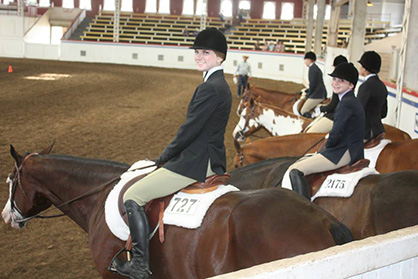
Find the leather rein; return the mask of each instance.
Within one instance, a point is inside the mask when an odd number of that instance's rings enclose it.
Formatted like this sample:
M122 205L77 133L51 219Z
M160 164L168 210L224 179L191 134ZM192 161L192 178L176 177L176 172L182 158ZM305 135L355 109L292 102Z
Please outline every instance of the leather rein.
M64 206L98 192L102 190L107 186L120 178L121 177L117 176L101 184L95 188L88 192L78 196L52 208L42 211L37 214L17 220L15 220L12 213L12 221L22 227L25 223L32 219L37 218L43 219L61 217L65 215L64 213L60 214L52 215L45 216L44 214L54 210L59 209ZM36 153L31 153L25 157L19 167L17 163L15 163L15 174L13 178L11 178L12 173L8 176L7 180L11 187L10 203L11 207L11 213L16 212L20 213L18 214L23 217L23 215L21 211L16 204L14 198L17 187L19 187L25 197L30 200L27 194L23 188L21 181L21 173L25 162L31 157L40 154ZM36 204L33 205L37 206Z

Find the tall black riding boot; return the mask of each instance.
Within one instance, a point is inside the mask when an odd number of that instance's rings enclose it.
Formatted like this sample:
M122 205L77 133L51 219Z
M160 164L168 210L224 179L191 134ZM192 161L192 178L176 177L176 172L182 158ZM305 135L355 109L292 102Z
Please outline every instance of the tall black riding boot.
M144 207L140 206L133 200L127 200L124 204L127 214L130 231L132 242L132 260L129 262L121 262L118 258L114 266L118 273L127 276L132 279L148 279L150 274L149 267L149 227L147 218Z
M302 116L306 118L312 118L311 114L309 112L305 112Z
M303 196L309 200L311 199L311 192L309 184L306 180L304 176L304 173L296 169L294 169L289 172L289 177L292 185L292 189L299 194Z

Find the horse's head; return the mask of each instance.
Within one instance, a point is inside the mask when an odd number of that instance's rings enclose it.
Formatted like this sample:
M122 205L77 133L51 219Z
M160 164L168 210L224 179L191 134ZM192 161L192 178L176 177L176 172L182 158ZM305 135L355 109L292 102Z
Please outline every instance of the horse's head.
M39 153L27 153L22 156L17 152L13 146L11 146L10 152L15 161L15 167L11 174L7 177L7 182L9 185L9 198L2 212L2 216L6 224L10 223L13 228L23 228L26 222L26 218L34 215L48 208L52 204L43 196L42 191L36 188L36 178L34 178L28 170L33 164L33 160L30 160L30 158L49 153L52 150L53 144L47 148Z
M242 97L238 106L237 111L237 115L240 116L242 112L250 101L252 99L254 99L258 97L260 95L255 95L251 89L251 88L248 82L247 85Z
M246 137L254 133L262 127L257 120L259 112L256 105L254 99L250 99L250 102L245 103L245 107L241 112L239 121L235 128L233 132L233 137L236 141L240 142L244 141Z

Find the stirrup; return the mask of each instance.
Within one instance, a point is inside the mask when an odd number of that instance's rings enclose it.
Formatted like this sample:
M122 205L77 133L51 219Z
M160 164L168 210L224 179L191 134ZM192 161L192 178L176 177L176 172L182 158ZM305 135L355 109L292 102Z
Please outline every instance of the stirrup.
M125 262L119 258L119 255L125 252L130 254L131 252L129 249L128 251L125 247L118 251L112 259L108 267L108 271L110 271L129 278L130 274L124 273L119 269L118 268L121 264L126 263L127 263L125 260Z

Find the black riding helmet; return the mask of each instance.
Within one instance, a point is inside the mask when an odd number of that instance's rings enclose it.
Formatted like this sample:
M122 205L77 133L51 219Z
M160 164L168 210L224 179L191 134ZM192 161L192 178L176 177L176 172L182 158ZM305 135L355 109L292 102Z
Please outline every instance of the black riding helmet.
M348 63L348 61L346 57L342 55L337 55L339 56L336 56L333 62L333 66L335 67L342 63Z
M353 64L354 63L340 63L329 76L334 77L340 78L348 81L352 83L355 87L358 80L359 74L358 70L357 70Z
M304 57L304 59L309 59L313 61L316 61L316 54L314 52L310 51L311 52L307 52Z
M374 51L367 51L362 55L360 60L358 62L368 71L375 74L379 73L381 65L381 58L379 54Z
M199 33L196 38L192 47L189 48L194 49L207 49L215 51L217 51L224 54L226 59L228 45L227 47L227 41L223 33L218 30L217 28L212 27L204 30Z

